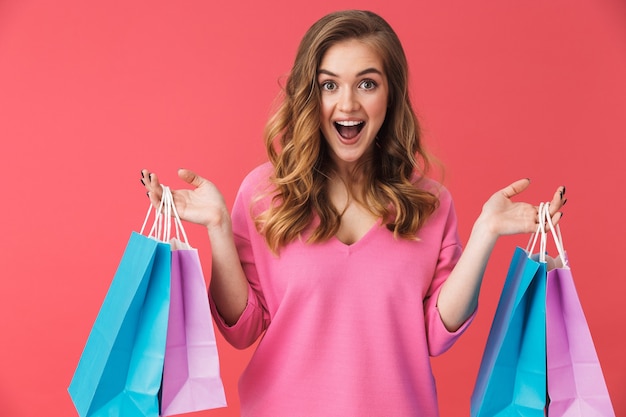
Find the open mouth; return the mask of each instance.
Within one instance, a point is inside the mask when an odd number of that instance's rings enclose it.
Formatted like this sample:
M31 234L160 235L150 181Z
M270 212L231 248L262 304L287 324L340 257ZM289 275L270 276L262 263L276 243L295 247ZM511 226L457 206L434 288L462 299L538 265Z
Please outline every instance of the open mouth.
M345 139L352 139L358 135L361 131L365 125L365 121L337 121L339 122L334 122L334 126L341 137Z

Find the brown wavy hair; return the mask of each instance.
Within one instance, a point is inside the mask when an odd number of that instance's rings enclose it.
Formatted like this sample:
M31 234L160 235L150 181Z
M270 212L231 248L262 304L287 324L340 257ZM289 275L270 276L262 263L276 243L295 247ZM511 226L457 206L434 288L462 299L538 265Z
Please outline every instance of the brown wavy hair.
M389 85L388 110L376 141L377 150L372 155L360 162L358 171L365 186L359 201L386 224L396 237L417 240L417 232L439 203L435 194L419 187L417 183L429 170L431 158L423 148L418 122L411 104L408 91L408 65L402 46L395 32L383 18L369 11L350 10L330 13L312 25L301 41L278 108L266 125L265 138L268 157L275 170L270 180L273 187L270 207L255 218L258 228L273 251L278 252L279 248L299 237L317 215L320 221L309 237L310 242L324 241L337 234L341 220L341 214L331 203L327 193L327 182L332 168L326 143L320 129L320 90L317 80L317 72L325 52L336 43L354 39L368 43L380 54Z

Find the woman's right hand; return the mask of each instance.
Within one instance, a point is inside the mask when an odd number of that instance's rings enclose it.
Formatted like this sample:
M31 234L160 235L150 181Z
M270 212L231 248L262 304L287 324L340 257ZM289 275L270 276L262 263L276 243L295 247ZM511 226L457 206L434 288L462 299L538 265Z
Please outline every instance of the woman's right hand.
M171 190L175 206L181 219L190 222L202 225L208 228L216 226L220 226L230 221L230 216L223 197L220 192L214 184L191 171L186 169L178 169L178 176L183 180L194 187L194 189L187 189ZM142 176L141 181L145 187L152 204L156 207L159 206L162 195L162 188L156 174L150 173L146 168L141 171Z

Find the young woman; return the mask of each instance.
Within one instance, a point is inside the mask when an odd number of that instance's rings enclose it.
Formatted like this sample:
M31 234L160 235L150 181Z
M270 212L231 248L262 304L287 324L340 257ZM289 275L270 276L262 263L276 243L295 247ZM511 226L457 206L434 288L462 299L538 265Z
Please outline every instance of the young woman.
M538 207L510 199L528 186L528 179L519 180L494 194L485 204L463 252L452 199L445 187L428 178L429 159L421 145L418 124L409 99L406 58L397 35L381 17L367 11L343 11L325 16L309 29L301 43L285 89L282 105L267 124L266 139L269 162L253 170L242 183L231 216L220 193L212 183L188 170L180 170L178 175L195 189L172 191L181 218L207 227L212 249L211 305L218 328L232 345L242 349L264 336L241 378L239 388L242 416L309 416L438 416L438 406L429 357L446 351L466 328L474 315L485 266L499 235L535 232ZM159 203L161 192L157 176L143 169L142 180L154 205ZM565 189L560 186L551 203L553 220L558 222Z

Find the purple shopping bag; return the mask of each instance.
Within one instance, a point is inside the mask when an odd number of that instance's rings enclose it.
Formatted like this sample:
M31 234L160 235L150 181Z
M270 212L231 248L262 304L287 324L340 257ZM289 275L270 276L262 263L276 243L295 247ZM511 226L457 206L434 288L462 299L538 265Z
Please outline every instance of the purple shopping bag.
M172 248L186 248L172 250L171 289L170 309L164 362L161 407L161 415L166 416L222 407L226 406L225 394L220 375L218 352L205 283L198 254L196 250L183 243L172 241Z
M592 338L574 283L571 270L567 268L556 268L548 272L546 306L547 334L548 391L550 399L548 413L549 417L582 417L586 416L605 417L615 417L615 415Z
M591 335L575 286L564 248L559 226L554 227L551 223L550 216L546 216L559 256L547 274L546 307L547 383L549 400L548 417L615 417L611 401Z

